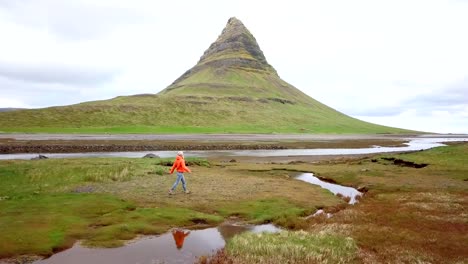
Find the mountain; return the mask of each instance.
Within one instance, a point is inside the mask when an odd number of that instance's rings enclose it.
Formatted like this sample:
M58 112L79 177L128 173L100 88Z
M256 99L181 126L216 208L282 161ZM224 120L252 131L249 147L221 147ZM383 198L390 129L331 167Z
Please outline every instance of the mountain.
M383 133L403 133L411 131L372 124L350 117L331 108L310 97L281 79L275 69L268 63L255 38L239 19L230 18L220 36L204 53L196 65L187 71L158 94L146 94L130 96L123 96L108 100L89 102L67 106L0 113L0 131L13 132L64 132L163 133Z
M21 110L26 108L12 108L8 107L10 108L0 108L0 112L7 112Z
M159 94L174 96L186 95L197 96L215 96L220 99L266 103L275 102L285 104L308 103L309 97L281 79L274 68L268 63L255 38L242 23L241 21L235 18L230 18L226 26L219 37L205 52L197 64L185 73Z

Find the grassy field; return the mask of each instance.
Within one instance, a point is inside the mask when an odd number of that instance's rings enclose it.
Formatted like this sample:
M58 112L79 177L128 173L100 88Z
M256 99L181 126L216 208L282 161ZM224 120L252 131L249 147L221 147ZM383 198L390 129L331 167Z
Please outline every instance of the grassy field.
M352 238L348 238L328 232L323 232L313 233L300 230L302 231L284 231L279 233L269 234L261 234L245 233L235 237L231 240L226 249L233 258L235 263L352 263L355 259L357 248L356 243Z
M25 110L0 113L0 132L93 133L331 133L335 134L352 133L366 134L377 133L408 133L411 131L375 125L349 117L315 101L307 103L285 104L273 101L261 102L255 98L251 101L237 101L223 96L207 98L202 96L180 95L170 95L165 95L121 97L106 101L98 101L69 106L48 108L35 110Z
M176 195L170 197L167 192L176 177L167 173L171 160L137 159L55 159L31 161L0 161L0 257L14 256L20 254L32 254L49 255L58 250L69 247L78 239L83 239L86 245L110 247L118 246L140 234L158 234L166 231L172 227L189 226L201 223L213 225L232 215L255 223L272 222L286 224L299 216L309 214L318 208L341 204L341 200L322 190L285 177L284 172L261 175L256 173L250 173L235 166L224 166L211 165L205 160L189 159L188 164L193 170L193 174L187 174L188 186L192 193L188 195L183 193L180 186Z
M464 263L468 258L468 253L465 246L468 241L468 176L468 144L463 144L414 153L389 156L385 155L378 158L376 163L368 159L351 164L345 169L346 164L330 166L317 166L316 171L319 175L332 178L338 181L352 185L365 185L371 190L358 206L345 210L337 214L333 220L320 220L311 226L310 230L319 230L324 227L331 225L337 226L338 232L345 233L356 239L360 250L359 255L366 263L385 262L416 263ZM404 160L430 164L426 167L419 169L397 166L383 158L396 157Z
M468 217L466 213L468 205L468 143L412 153L378 155L366 158L291 164L210 162L198 159L188 161L194 173L186 175L191 195L183 194L180 186L175 196L168 196L167 191L175 177L166 173L171 160L138 159L76 159L24 161L0 161L0 256L4 257L22 254L36 254L47 255L70 246L78 239L82 239L86 245L110 247L118 246L140 234L157 234L177 226L190 226L202 223L214 225L231 216L255 223L273 222L291 230L280 234L264 235L244 234L229 241L225 249L212 258L211 263L257 263L263 261L270 263L282 263L287 259L293 259L298 263L463 263L468 257L465 247L468 237ZM346 185L368 188L368 192L358 204L350 206L326 190L291 179L293 171L308 171ZM427 167L418 169L396 165L389 158L397 158L417 163L428 163ZM334 215L330 218L316 217L305 220L302 216L315 212L319 207ZM202 264L211 261L204 257Z
M359 203L353 206L335 206L324 209L333 215L330 219L323 216L311 218L295 227L304 231L266 235L244 234L232 239L224 249L211 258L201 258L199 263L258 263L262 261L266 263L285 263L289 258L294 263L465 263L468 258L466 247L468 240L468 163L468 143L407 154L380 155L370 158L315 163L311 169L310 164L288 165L250 165L249 170L255 170L259 173L266 173L273 168L281 170L287 169L310 170L320 176L335 180L339 183L357 187L365 187L369 190ZM419 163L428 163L427 167L419 169L399 166L385 159L391 157Z

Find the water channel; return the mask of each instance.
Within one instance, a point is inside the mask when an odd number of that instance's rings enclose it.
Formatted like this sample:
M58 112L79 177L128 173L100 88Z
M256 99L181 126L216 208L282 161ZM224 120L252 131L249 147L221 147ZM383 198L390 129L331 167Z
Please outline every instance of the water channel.
M358 201L358 197L362 196L362 193L357 190L357 189L350 187L344 186L337 184L331 183L321 180L313 175L313 173L302 173L295 177L295 179L310 183L321 187L328 190L334 194L337 195L341 195L344 197L349 197L349 204L354 204Z
M444 146L443 142L468 141L468 138L410 138L406 146L398 147L388 147L374 146L370 148L328 148L306 149L292 149L270 150L240 150L232 151L218 150L196 151L185 151L185 157L233 157L237 156L254 157L270 157L293 156L345 155L366 154L394 152L400 152L424 150L440 146ZM40 153L51 158L73 158L94 157L98 158L109 157L140 158L147 154L152 153L162 158L174 157L177 151L139 151L137 152L98 152L76 153ZM36 157L39 153L20 153L18 154L0 154L0 160L19 159L30 159Z

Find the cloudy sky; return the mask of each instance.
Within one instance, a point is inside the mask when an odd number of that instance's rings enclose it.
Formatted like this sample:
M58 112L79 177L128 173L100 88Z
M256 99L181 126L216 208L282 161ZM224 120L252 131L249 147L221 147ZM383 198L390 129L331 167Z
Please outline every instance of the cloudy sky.
M449 133L468 133L468 1L460 0L324 1L247 1L202 0L192 1L40 0L0 0L0 107L17 107L36 108L110 98L121 95L159 92L196 63L203 53L222 31L229 17L235 16L241 20L256 38L266 57L282 78L314 98L348 115L379 124L426 131Z

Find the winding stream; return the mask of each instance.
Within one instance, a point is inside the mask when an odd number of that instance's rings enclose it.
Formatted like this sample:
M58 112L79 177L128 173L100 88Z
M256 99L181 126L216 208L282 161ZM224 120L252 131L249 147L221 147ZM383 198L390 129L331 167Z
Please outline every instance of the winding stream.
M376 146L369 148L356 148L352 149L340 148L295 149L267 150L243 150L231 151L219 150L197 151L186 151L184 156L191 157L217 157L222 156L233 157L237 156L258 157L302 156L337 155L347 155L398 152L424 150L445 145L441 142L468 141L468 138L408 138L409 142L404 147L384 147ZM50 158L71 158L94 157L113 157L140 158L147 154L152 153L157 155L162 158L174 157L177 151L141 151L139 152L99 152L77 153L40 153ZM18 154L0 154L0 160L19 159L30 159L39 155L32 153L20 153Z
M336 195L340 194L344 197L349 197L350 199L348 203L351 204L355 204L357 201L357 197L363 196L361 195L363 194L356 189L351 187L349 187L340 185L323 181L313 175L313 173L303 173L295 177L295 179L310 183L321 187L330 191L334 194Z

